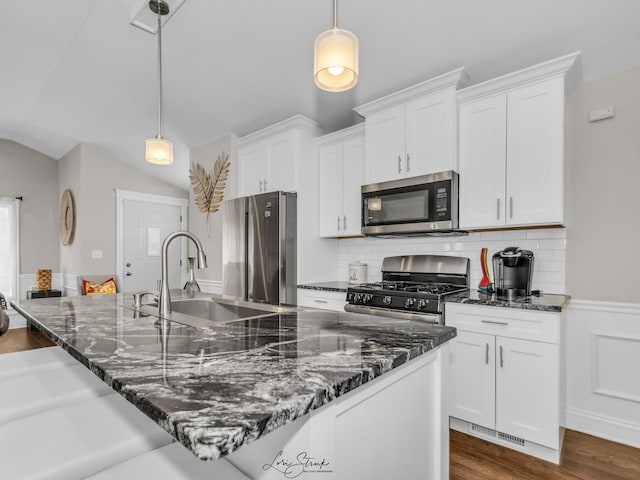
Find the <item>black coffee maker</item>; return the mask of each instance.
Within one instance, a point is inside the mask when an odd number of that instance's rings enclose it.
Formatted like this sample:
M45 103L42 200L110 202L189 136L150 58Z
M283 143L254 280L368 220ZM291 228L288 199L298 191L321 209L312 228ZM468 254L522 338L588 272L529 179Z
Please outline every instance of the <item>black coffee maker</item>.
M507 247L502 251L496 252L493 256L493 267L496 291L497 295L510 298L530 295L534 263L534 253L528 250L523 250L519 247Z

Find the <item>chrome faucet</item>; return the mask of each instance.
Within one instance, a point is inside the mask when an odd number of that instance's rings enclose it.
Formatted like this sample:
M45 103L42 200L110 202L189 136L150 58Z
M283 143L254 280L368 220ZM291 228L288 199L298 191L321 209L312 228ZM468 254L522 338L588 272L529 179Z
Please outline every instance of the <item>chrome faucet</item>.
M206 257L200 240L194 235L187 231L177 231L168 235L164 240L161 249L161 286L158 304L159 312L159 316L162 317L171 313L171 302L168 281L168 248L171 241L178 237L183 236L189 238L195 243L197 250L197 265L200 270L207 267Z

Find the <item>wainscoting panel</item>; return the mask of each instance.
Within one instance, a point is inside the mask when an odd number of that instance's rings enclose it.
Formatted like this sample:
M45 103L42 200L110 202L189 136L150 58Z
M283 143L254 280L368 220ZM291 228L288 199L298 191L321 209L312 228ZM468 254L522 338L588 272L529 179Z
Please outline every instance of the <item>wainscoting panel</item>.
M592 355L593 393L640 403L640 336L622 335L609 332L592 331Z
M567 309L567 321L565 333L566 396L565 427L640 448L640 304L634 304L572 300Z

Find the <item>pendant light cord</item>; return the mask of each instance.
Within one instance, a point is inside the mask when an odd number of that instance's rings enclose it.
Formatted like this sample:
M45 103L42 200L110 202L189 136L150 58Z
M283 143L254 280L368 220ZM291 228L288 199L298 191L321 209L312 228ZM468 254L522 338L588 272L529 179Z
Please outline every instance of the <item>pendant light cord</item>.
M337 27L337 0L333 0L333 28L336 29Z
M157 15L158 30L157 34L158 44L158 73L157 96L158 120L158 133L157 138L162 138L162 123L163 118L162 105L162 58L161 25L161 11L160 0L158 0Z

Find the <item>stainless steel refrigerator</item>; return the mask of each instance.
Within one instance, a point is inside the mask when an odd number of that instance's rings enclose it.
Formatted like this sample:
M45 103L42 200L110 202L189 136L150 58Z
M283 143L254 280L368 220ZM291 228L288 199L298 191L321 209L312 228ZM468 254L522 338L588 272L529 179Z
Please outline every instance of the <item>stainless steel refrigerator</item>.
M277 305L296 305L297 279L297 229L296 225L297 207L297 193L278 191L230 200L223 202L223 294L248 300Z

